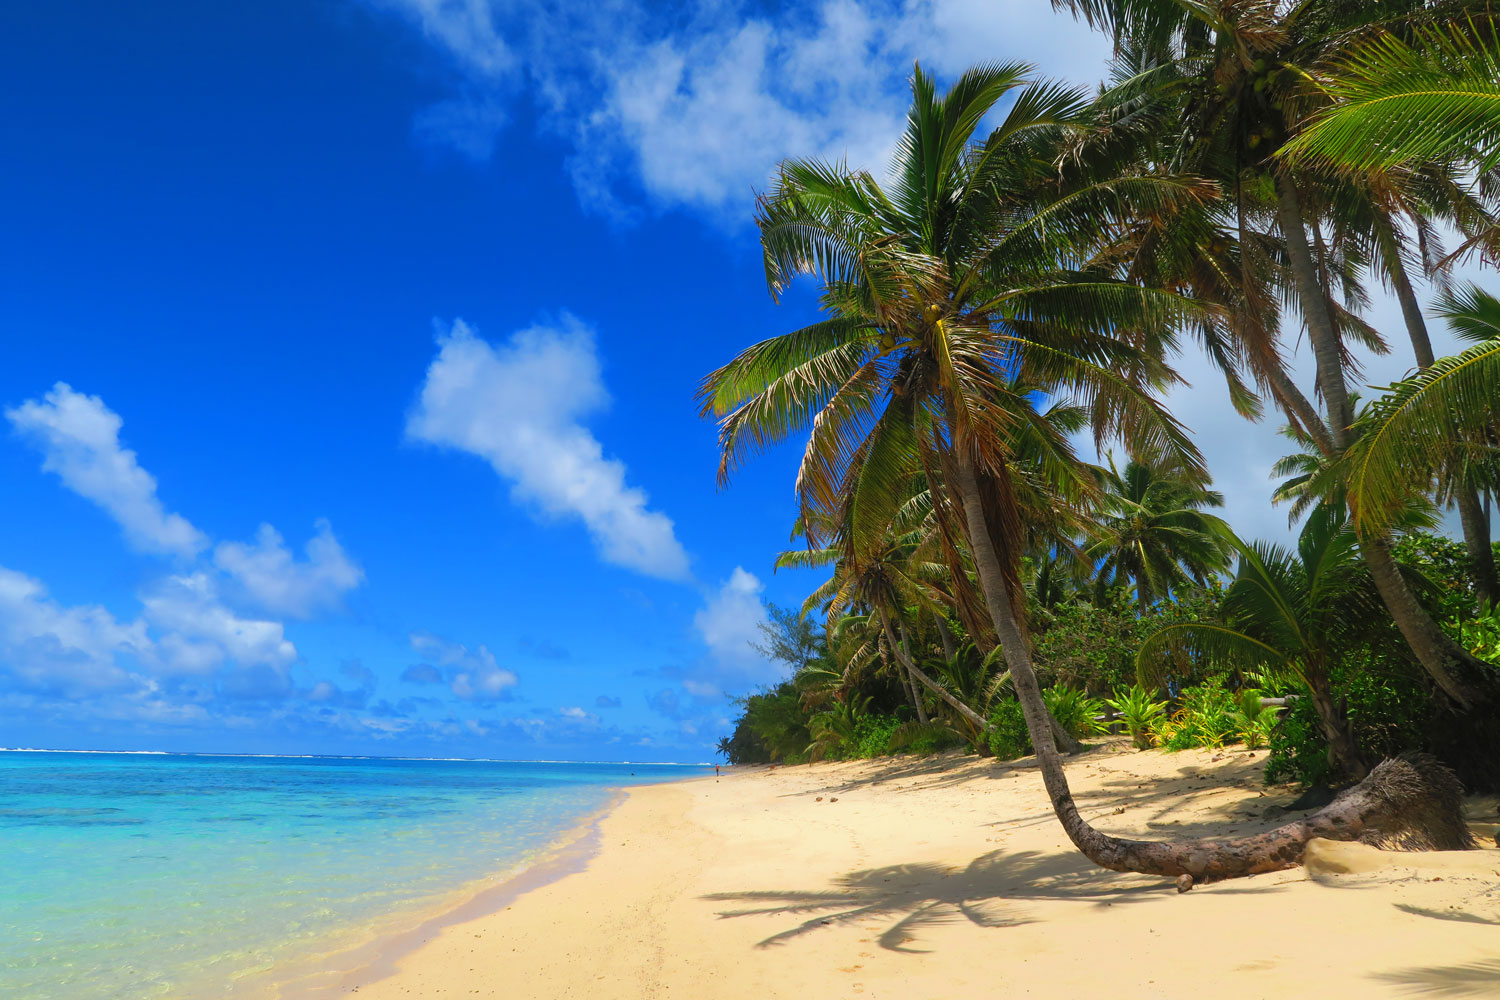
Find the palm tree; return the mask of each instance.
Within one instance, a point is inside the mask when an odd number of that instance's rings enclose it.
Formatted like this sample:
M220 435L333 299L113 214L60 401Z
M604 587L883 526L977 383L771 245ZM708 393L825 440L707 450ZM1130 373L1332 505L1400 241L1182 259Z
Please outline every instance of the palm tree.
M1337 505L1325 504L1314 509L1300 535L1295 554L1275 545L1234 541L1240 566L1220 605L1225 624L1186 622L1168 625L1143 641L1136 662L1143 685L1158 680L1152 673L1162 651L1175 646L1189 646L1195 652L1251 670L1290 670L1308 688L1328 745L1334 772L1361 779L1369 770L1331 683L1331 672L1341 652L1364 635L1370 616L1379 613L1380 599L1357 561L1357 539Z
M1057 186L1049 164L1056 126L1074 113L1079 96L1046 83L1025 84L1026 66L971 69L942 98L919 68L913 77L913 102L888 193L867 173L818 162L790 161L758 212L769 286L776 295L801 273L819 278L827 319L753 346L706 378L699 392L705 413L721 418L721 483L746 456L812 425L796 484L812 546L822 546L824 525L835 525L855 550L867 551L890 527L914 468L923 470L940 533L966 546L1017 695L1054 810L1074 844L1101 867L1203 879L1272 870L1295 860L1308 836L1342 835L1351 821L1400 824L1411 793L1390 798L1406 765L1388 762L1370 776L1374 786L1340 800L1327 814L1263 837L1222 844L1135 842L1107 836L1084 821L1071 797L1030 654L1019 575L1024 533L1012 473L1019 428L1034 421L1035 407L1007 390L1007 376L1017 371L1052 393L1073 396L1086 408L1097 438L1122 437L1131 453L1199 465L1182 430L1150 396L1173 375L1160 359L1161 333L1202 311L1176 295L1129 285L1092 252L1107 241L1115 221L1209 194L1199 183L1161 175L1133 175ZM1010 111L985 142L972 143L973 132L999 99L1018 90ZM1407 772L1415 798L1426 800L1427 774Z
M1163 117L1173 128L1169 162L1218 181L1233 201L1241 253L1253 247L1245 221L1268 209L1277 226L1288 284L1307 328L1315 362L1317 386L1328 415L1325 423L1278 373L1278 363L1259 360L1258 374L1273 387L1278 403L1331 459L1350 445L1354 412L1347 381L1345 338L1355 337L1378 343L1371 330L1337 302L1332 293L1336 279L1350 285L1348 248L1331 245L1318 225L1327 200L1326 177L1297 160L1272 154L1297 136L1306 121L1328 105L1329 95L1306 82L1355 39L1405 24L1416 16L1483 8L1478 0L1308 0L1290 5L1280 0L1054 0L1054 4L1106 30L1141 69L1134 88L1164 90L1176 103L1179 115ZM1443 631L1419 603L1391 554L1388 538L1366 534L1361 551L1389 612L1422 665L1459 708L1468 708L1496 696L1487 685L1472 683L1477 662ZM1254 362L1269 343L1262 337L1245 355Z
M1223 495L1204 487L1201 480L1179 469L1130 460L1121 472L1111 459L1092 543L1085 549L1087 557L1098 562L1097 579L1102 587L1128 580L1134 584L1141 611L1190 581L1202 584L1208 576L1228 568L1230 547L1224 522L1201 508L1223 506Z

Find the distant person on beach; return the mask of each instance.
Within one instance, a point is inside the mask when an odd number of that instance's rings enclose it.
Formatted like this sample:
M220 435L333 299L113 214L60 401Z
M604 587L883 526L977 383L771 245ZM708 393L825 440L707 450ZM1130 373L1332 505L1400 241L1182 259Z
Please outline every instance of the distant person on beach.
M720 776L720 765L716 764L715 767L716 778Z

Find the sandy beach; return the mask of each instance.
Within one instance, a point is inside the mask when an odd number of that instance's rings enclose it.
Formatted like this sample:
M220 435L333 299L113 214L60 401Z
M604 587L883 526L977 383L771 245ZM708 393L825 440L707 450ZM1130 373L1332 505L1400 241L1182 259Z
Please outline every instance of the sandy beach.
M347 976L319 994L382 1000L417 997L576 998L716 998L1075 997L1178 998L1207 990L1218 998L1349 996L1500 996L1500 851L1494 848L1496 801L1471 799L1472 827L1489 849L1445 854L1397 854L1317 841L1305 868L1207 885L1180 896L1169 880L1099 871L1072 849L1053 818L1033 764L944 757L734 770L721 777L636 789L599 821L583 868L510 898L499 910L434 927L388 963ZM1113 834L1159 837L1250 832L1285 823L1292 792L1260 784L1264 754L1244 751L1139 752L1116 742L1069 761L1069 775L1086 818Z

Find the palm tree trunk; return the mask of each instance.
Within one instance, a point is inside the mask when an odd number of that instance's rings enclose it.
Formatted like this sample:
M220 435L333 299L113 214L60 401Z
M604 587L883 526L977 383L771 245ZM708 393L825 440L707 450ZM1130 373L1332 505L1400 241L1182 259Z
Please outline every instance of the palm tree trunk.
M1374 213L1374 227L1377 247L1398 300L1417 363L1423 369L1431 367L1435 359L1430 337L1421 308L1400 252L1401 248L1391 221L1377 206Z
M989 722L914 664L903 648L896 647L896 653L912 676L937 695L982 731L987 731L990 727ZM882 607L877 611L887 635L893 635L886 610Z
M919 724L927 724L929 720L925 707L919 695L914 677L908 668L906 675L911 688L918 717ZM903 621L899 626L901 647L904 662L912 662L906 627Z
M1401 254L1393 227L1384 213L1377 211L1375 217L1377 244L1399 302L1416 361L1422 369L1431 368L1435 358L1427 325ZM1454 489L1453 499L1458 510L1466 549L1471 561L1471 576L1480 601L1493 606L1500 602L1500 581L1497 576L1489 535L1489 527L1476 489L1461 484Z
M1459 708L1469 709L1487 700L1485 688L1469 678L1477 662L1445 633L1421 606L1404 579L1385 539L1361 539L1360 547L1375 584L1401 632L1434 681Z
M1329 428L1335 450L1341 451L1348 446L1352 415L1342 367L1342 346L1331 321L1308 244L1298 191L1290 175L1277 173L1278 218L1286 244L1298 299L1306 322L1317 365L1319 385L1330 415ZM1466 679L1478 663L1445 634L1417 600L1390 555L1387 540L1383 538L1362 540L1361 550L1381 598L1416 656L1432 678L1459 707L1467 709L1485 700L1488 692L1478 682Z
M1493 607L1500 607L1500 578L1497 573L1493 550L1490 540L1489 520L1476 490L1461 485L1455 491L1454 500L1460 514L1466 549L1471 559L1471 571L1477 594L1481 602Z
M1278 218L1285 242L1294 284L1316 362L1318 384L1329 412L1333 443L1339 450L1347 445L1348 428L1352 421L1352 413L1342 369L1342 346L1327 309L1315 262L1308 244L1300 197L1293 179L1284 172L1276 175L1278 202Z
M954 465L975 567L1011 673L1043 779L1055 813L1073 844L1096 865L1112 870L1178 877L1178 888L1185 891L1195 883L1282 869L1299 863L1308 840L1314 837L1349 840L1380 832L1391 838L1409 832L1430 846L1451 849L1471 845L1461 814L1462 789L1450 771L1430 758L1384 761L1362 783L1313 816L1260 835L1221 841L1146 842L1114 838L1095 829L1080 814L1067 782L1028 649L1012 607L1003 566L990 535L973 464L960 442Z
M1278 361L1268 366L1267 377L1273 394L1289 418L1301 426L1313 439L1316 445L1323 454L1332 454L1336 450L1326 423L1321 415L1281 367Z
M1311 697L1325 739L1328 744L1330 763L1335 774L1355 779L1363 779L1370 770L1349 724L1347 714L1334 695L1327 672L1320 667L1309 666L1306 671Z
M939 635L944 655L945 661L951 661L955 659L956 653L954 638L948 623L940 612L934 609L932 613Z

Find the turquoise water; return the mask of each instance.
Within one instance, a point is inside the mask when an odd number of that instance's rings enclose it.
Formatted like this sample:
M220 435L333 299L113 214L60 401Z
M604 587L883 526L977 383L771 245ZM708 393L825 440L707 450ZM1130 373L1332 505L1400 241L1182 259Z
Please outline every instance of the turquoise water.
M137 1000L161 997L216 997L248 975L321 951L354 928L434 905L475 880L517 867L608 801L618 786L695 776L702 768L646 765L0 752L0 996L10 1000Z

